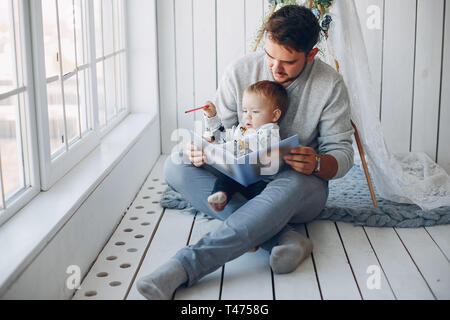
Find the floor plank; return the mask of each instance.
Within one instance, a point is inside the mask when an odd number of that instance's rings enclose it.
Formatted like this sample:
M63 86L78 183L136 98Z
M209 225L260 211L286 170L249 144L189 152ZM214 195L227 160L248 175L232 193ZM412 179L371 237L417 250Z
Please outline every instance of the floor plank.
M194 217L191 215L181 214L178 210L166 209L160 222L156 234L151 242L143 262L132 285L131 289L127 297L128 300L141 300L146 299L136 290L136 281L142 277L152 273L153 271L173 257L178 250L184 247L187 243L191 229Z
M450 299L450 263L442 252L424 228L410 229L397 228L396 230L401 239L418 268L437 299L448 300Z
M224 271L222 289L222 300L272 300L273 298L272 282L271 271L269 263L269 254L265 249L260 249L255 252L249 252L228 263L224 266Z
M302 263L294 272L287 274L274 274L274 284L275 300L320 300L321 298L320 292L313 264L312 257L310 256L302 262ZM302 224L296 227L296 231L306 236L306 232L304 224Z
M389 282L396 298L401 300L408 299L434 299L434 298L426 283L417 269L393 228L385 228L365 227L366 232L371 243Z
M337 226L343 242L349 260L364 300L377 300L375 299L391 300L396 299L392 291L384 273L368 240L363 227L359 226L352 225L354 224L337 222ZM376 279L374 284L371 279Z
M439 247L441 251L445 254L447 260L450 260L450 225L438 225L440 226L427 227L425 228L427 232L428 232Z
M219 268L219 269L204 277L197 283L193 286L188 288L179 288L176 292L174 299L177 300L219 300L221 289L222 272L223 268ZM218 220L209 220L197 214L190 239L189 244L195 244L203 235L216 229L222 222Z
M358 288L347 260L343 246L338 234L334 223L329 221L315 221L307 225L309 236L314 245L313 256L315 262L318 279L322 294L324 300L334 300L338 299L349 300L360 300L361 298Z

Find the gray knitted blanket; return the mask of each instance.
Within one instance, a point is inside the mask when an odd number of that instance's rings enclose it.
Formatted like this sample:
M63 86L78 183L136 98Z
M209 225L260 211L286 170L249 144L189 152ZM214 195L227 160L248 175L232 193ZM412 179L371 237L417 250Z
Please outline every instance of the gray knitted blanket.
M356 163L344 178L330 181L329 188L329 197L326 206L317 219L322 220L340 221L353 223L357 225L376 227L386 227L415 228L425 226L432 226L450 223L450 207L441 207L426 212L416 205L396 203L380 198L375 189L378 202L378 207L373 206L365 176L361 168ZM178 209L194 214L199 213L196 209L192 207L190 203L184 199L182 195L169 187L163 194L161 201L162 207Z

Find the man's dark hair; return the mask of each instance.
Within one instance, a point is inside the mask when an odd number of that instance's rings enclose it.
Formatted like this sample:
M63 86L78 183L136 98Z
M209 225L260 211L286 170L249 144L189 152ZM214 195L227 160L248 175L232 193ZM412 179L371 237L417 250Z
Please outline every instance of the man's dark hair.
M288 106L288 95L286 89L280 84L276 82L267 80L263 80L255 83L249 86L246 90L249 93L256 93L262 95L273 104L273 109L278 107L281 111L281 115L280 119L282 118L287 110Z
M319 23L311 10L303 6L295 5L287 5L276 11L272 15L265 24L265 29L270 39L282 45L293 49L299 52L304 52L308 54L318 41L320 29Z

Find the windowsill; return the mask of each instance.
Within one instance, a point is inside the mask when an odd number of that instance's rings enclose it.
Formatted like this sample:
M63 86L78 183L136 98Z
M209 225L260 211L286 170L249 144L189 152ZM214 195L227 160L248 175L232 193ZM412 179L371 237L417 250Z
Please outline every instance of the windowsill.
M148 113L130 114L115 128L105 136L99 146L94 149L87 157L80 162L62 178L48 191L39 193L33 200L0 227L0 297L32 260L36 257L72 216L81 205L135 144L144 130L154 121L158 118L158 113Z

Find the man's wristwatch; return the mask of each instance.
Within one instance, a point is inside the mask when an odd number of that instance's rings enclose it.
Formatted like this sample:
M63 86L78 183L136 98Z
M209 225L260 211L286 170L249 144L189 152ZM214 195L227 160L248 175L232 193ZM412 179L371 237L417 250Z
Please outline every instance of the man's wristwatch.
M316 167L313 172L315 173L319 173L321 168L321 158L317 155L315 155L316 161Z

